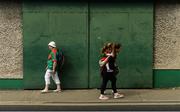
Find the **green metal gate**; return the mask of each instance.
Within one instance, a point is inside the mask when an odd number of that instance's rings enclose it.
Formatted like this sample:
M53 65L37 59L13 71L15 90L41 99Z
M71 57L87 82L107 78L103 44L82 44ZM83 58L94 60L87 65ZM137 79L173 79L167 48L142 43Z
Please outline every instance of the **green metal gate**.
M101 83L100 79L98 66L97 61L98 63L99 50L103 45L104 43L111 42L118 42L122 44L122 50L119 55L117 59L117 63L120 67L120 73L117 77L117 87L122 88L152 88L152 71L153 49L153 7L151 3L140 3L132 4L128 3L110 4L109 3L99 4L91 4L90 11L90 50L90 88L98 87Z
M61 79L63 89L64 88L88 88L88 51L87 22L87 4L79 3L74 4L66 3L55 3L49 4L42 2L31 2L29 3L25 3L23 9L24 7L23 14L23 25L24 33L23 31L24 39L24 88L29 89L38 89L44 87L44 78L46 62L47 57L48 53L48 45L47 47L48 42L54 40L60 49L62 47L65 55L65 62L63 72Z
M44 75L48 49L47 45L49 41L54 40L60 48L64 48L65 58L65 62L61 79L63 89L64 88L96 88L100 87L100 79L98 62L101 48L105 42L120 42L123 46L117 61L121 69L118 77L117 86L120 88L152 88L152 75L153 35L153 8L152 3L125 3L107 4L89 3L68 3L60 2L56 3L52 2L51 4L43 2L25 2L23 6L23 20L24 52L24 89L38 89L44 87Z

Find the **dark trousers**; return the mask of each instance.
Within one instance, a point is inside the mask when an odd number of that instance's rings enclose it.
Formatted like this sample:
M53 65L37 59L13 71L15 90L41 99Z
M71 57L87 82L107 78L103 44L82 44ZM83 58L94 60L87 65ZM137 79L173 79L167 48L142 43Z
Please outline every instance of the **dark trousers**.
M117 80L115 75L111 72L104 72L102 75L102 81L101 90L101 94L104 94L104 92L106 89L107 84L110 79L111 83L112 89L114 93L117 93L116 84L116 80Z

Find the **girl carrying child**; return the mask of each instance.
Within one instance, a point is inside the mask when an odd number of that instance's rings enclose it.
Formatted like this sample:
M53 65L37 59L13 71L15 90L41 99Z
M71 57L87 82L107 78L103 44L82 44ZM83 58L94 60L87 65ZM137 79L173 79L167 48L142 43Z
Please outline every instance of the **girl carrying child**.
M116 67L115 62L117 53L121 50L120 49L121 45L119 44L109 43L105 45L102 50L102 57L99 61L99 64L101 68L102 83L101 86L101 93L99 97L100 100L104 100L109 99L108 97L104 95L104 91L106 90L106 86L109 80L111 81L111 83L113 91L114 98L121 98L125 96L122 94L120 94L117 92L116 83L117 78L116 80L115 69Z

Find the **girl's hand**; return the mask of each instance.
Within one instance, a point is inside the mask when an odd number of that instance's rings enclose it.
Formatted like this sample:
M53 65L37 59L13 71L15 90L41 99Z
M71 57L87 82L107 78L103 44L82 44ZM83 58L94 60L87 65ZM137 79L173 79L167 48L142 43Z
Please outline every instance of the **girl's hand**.
M56 71L54 69L53 71L53 75L55 75Z

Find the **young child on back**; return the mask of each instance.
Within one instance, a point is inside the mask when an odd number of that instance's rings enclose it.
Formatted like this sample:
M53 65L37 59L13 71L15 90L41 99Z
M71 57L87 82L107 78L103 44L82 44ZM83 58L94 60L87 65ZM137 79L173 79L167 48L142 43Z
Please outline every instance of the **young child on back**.
M104 49L103 47L103 52L104 52L102 57L101 60L102 61L103 61L108 57L112 56L113 55L112 52L112 43L107 43L109 44L105 45ZM107 70L107 72L113 72L113 70L111 68L110 70L109 63L105 63L107 64L105 65Z

